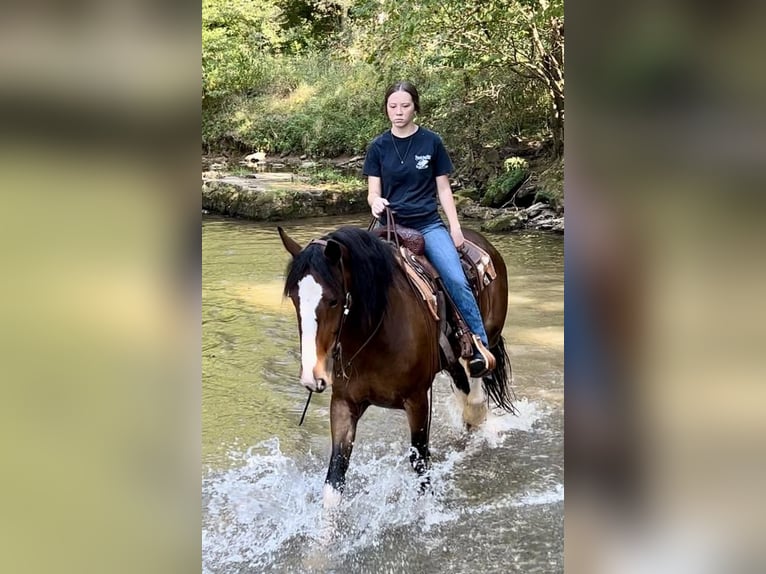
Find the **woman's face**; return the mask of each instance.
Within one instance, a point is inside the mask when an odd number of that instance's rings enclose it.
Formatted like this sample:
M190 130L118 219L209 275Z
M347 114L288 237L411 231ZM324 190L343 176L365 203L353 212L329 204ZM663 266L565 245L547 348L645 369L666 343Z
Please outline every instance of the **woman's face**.
M411 95L405 91L398 91L391 94L388 99L386 108L388 116L392 124L399 128L405 127L413 121L415 114L415 107Z

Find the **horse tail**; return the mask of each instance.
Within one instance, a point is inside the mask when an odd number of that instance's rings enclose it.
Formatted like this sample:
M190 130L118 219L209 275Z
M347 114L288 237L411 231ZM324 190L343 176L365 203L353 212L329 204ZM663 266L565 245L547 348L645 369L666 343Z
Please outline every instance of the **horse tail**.
M483 383L484 389L488 396L495 402L497 406L511 413L517 414L516 408L512 405L516 397L511 387L512 377L512 369L510 359L505 348L504 338L500 336L497 344L489 349L495 358L496 362L496 366L494 370L487 375L483 377Z

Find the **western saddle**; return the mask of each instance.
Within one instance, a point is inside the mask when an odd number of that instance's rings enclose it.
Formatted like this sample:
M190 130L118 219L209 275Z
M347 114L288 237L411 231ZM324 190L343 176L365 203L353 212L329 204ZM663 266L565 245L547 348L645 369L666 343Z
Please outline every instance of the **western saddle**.
M371 230L382 239L392 244L397 254L397 259L415 292L423 299L433 319L438 325L439 341L444 357L448 364L454 364L459 356L468 360L473 354L473 344L472 333L446 290L437 271L425 256L425 242L421 233L413 229L394 224L392 214L388 211L387 225L372 229L375 219L371 224ZM483 289L496 278L496 272L489 254L473 242L466 240L458 250L462 266L477 302L479 302Z

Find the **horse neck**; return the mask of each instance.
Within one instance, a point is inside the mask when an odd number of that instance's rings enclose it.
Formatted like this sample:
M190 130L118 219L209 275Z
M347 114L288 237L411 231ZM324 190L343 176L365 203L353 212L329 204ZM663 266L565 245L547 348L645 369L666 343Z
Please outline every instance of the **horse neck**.
M359 357L363 357L365 353L375 348L381 337L389 338L397 329L401 329L402 323L406 319L402 311L410 294L408 285L404 285L395 277L388 291L388 304L381 317L373 321L372 325L363 329L357 325L351 324L343 328L340 339L341 346L353 354L359 352Z
M396 269L394 278L388 292L388 303L379 328L371 344L377 339L385 337L389 342L398 340L404 328L410 328L418 330L422 330L428 319L424 313L419 301L419 297L412 289L402 270ZM370 333L364 337L365 341Z

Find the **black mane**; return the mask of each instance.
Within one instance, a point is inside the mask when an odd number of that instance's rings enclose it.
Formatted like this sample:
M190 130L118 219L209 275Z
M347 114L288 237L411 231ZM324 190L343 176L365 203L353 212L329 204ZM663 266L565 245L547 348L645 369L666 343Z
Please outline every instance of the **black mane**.
M342 227L322 238L336 241L346 248L348 255L347 269L352 277L349 287L352 299L352 305L347 321L353 323L367 331L375 327L385 311L388 303L388 292L393 282L394 270L394 257L392 248L372 233L362 229L353 227ZM343 288L339 265L331 265L330 261L324 254L324 246L317 244L311 244L301 251L288 266L284 294L288 294L307 273L314 271L340 298Z

